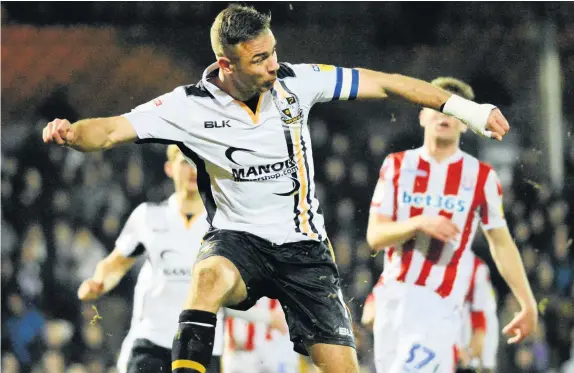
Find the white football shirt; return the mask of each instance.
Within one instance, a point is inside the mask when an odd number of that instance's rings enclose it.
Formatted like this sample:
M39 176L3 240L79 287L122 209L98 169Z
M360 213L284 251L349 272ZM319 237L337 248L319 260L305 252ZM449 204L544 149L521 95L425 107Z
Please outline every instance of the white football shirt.
M130 257L146 254L146 261L140 271L134 293L133 313L130 330L127 339L145 338L159 346L171 349L173 339L177 331L179 315L183 309L183 305L190 286L192 268L194 264L204 235L209 227L205 213L188 218L180 213L176 198L173 194L168 200L158 204L152 203L142 203L131 214L116 242L116 247L123 256ZM214 355L221 355L223 346L223 327L222 312L218 316L214 349Z
M323 241L326 237L324 220L315 192L313 155L308 125L309 112L315 103L356 98L359 85L359 74L357 70L325 65L292 64L281 63L277 80L271 90L260 95L255 113L242 102L236 100L210 82L218 71L217 63L209 66L198 84L180 87L123 115L131 122L138 136L138 142L177 143L186 158L197 166L198 183L210 222L215 228L249 232L277 244L307 240Z

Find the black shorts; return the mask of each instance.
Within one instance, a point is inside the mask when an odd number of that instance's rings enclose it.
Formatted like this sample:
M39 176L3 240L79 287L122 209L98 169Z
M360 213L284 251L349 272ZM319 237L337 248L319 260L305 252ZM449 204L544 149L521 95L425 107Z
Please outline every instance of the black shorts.
M212 256L222 256L231 261L238 269L247 287L247 298L239 305L225 305L238 310L248 310L263 296L279 300L285 312L291 340L294 344L294 351L304 355L309 355L305 346L319 343L343 345L355 348L352 326L351 315L342 298L339 275L329 242L305 241L277 245L252 234L237 231L212 229L205 235L203 244L200 249L197 262Z
M172 373L171 365L172 363L171 350L157 345L146 339L135 339L128 362L127 369L127 373ZM221 372L219 356L213 356L210 365L205 373L219 373Z

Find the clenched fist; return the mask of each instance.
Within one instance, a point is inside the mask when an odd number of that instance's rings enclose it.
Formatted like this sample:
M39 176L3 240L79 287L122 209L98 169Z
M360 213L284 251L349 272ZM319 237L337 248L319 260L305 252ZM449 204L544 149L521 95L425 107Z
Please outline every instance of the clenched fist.
M509 123L498 108L494 108L491 112L488 118L486 128L490 133L490 137L491 137L497 140L502 141L503 136L507 134L510 129Z
M74 139L74 131L69 121L65 119L59 119L57 118L52 121L48 123L46 127L44 127L43 132L43 139L44 143L50 143L54 142L59 145L67 145L72 143Z
M86 279L80 286L77 293L79 299L83 301L87 301L96 299L100 297L103 293L104 289L103 283L96 281L92 279Z

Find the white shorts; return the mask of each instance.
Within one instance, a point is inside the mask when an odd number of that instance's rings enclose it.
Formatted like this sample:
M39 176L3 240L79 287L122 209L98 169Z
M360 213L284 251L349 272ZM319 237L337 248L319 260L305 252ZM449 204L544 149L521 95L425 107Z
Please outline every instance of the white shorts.
M251 351L233 351L225 350L222 359L223 371L227 373L298 373L299 371L299 355L293 351L291 347L289 352L282 348L261 348Z
M389 284L389 291L383 290L376 297L376 313L374 327L374 346L375 364L377 373L453 373L455 369L455 359L453 347L456 343L459 330L460 316L437 294L427 289L413 285L396 284Z

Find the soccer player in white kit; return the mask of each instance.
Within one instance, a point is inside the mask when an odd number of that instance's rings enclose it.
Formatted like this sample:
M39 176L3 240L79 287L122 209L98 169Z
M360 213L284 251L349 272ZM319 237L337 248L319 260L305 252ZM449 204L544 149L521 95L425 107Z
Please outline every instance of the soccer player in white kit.
M472 272L473 258L470 247L478 225L482 225L494 259L500 272L521 304L522 310L503 331L511 336L509 343L519 342L535 329L537 322L537 309L518 250L509 233L502 211L502 191L495 170L459 149L460 134L465 128L461 121L425 107L420 114L420 122L424 129L424 145L420 148L389 155L383 163L373 198L368 226L367 239L373 250L384 250L384 270L380 280L374 325L376 367L379 373L417 372L454 372L454 358L453 347L458 340L460 314ZM450 78L439 78L432 83L469 99L473 97L472 89L463 82Z
M117 240L115 249L104 259L98 263L93 277L84 281L78 290L80 300L94 300L113 289L136 262L137 257L145 254L146 260L141 269L135 286L133 311L130 330L123 343L117 366L120 373L155 373L171 371L171 347L173 336L177 330L177 319L183 305L191 277L191 269L196 259L202 238L209 228L204 207L198 191L196 169L184 159L183 155L177 146L171 144L167 149L166 173L174 182L175 192L168 200L158 204L146 202L138 206L132 213ZM248 322L258 322L276 333L278 318L283 318L282 314L272 312L262 315L252 312L225 310L239 319L247 318ZM223 322L219 322L215 336L213 358L207 372L220 373L220 359L223 349ZM217 317L223 321L223 308Z
M83 151L98 151L129 142L160 142L177 144L188 159L197 165L199 186L212 230L207 234L192 274L192 283L172 346L172 369L182 373L204 372L211 358L217 311L223 306L245 310L263 296L279 300L284 307L291 339L297 352L310 355L315 365L324 373L350 373L359 372L349 311L343 300L338 272L324 225L324 219L315 194L314 168L308 124L309 112L314 104L336 100L383 99L391 95L462 118L475 132L501 140L510 127L501 112L492 105L475 103L414 78L357 68L352 69L325 65L278 63L276 41L270 27L270 17L249 7L231 5L217 15L211 29L211 43L217 61L206 69L199 84L180 87L124 115L82 120L72 124L61 118L48 123L43 132L43 140Z
M225 346L222 361L225 373L241 373L245 372L260 373L299 373L300 356L293 349L289 336L271 328L263 322L251 322L231 316L225 316ZM264 297L259 299L253 308L268 313L282 310L278 300Z
M473 261L472 273L469 288L463 304L461 329L457 346L459 365L464 368L468 367L486 373L492 373L496 365L496 358L499 340L499 327L495 293L490 278L489 269L485 262L475 255Z

